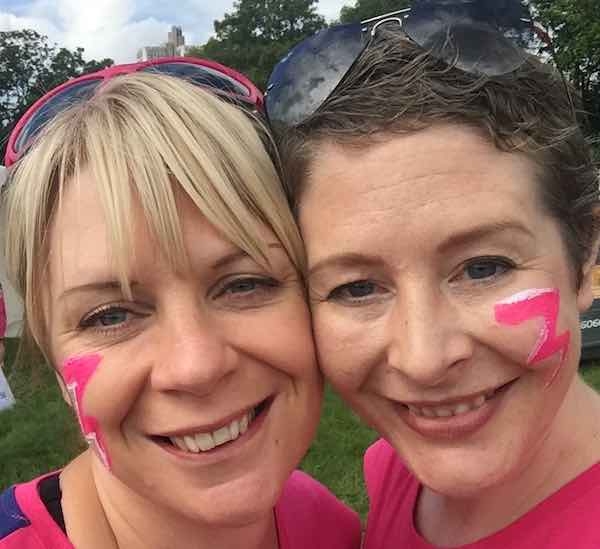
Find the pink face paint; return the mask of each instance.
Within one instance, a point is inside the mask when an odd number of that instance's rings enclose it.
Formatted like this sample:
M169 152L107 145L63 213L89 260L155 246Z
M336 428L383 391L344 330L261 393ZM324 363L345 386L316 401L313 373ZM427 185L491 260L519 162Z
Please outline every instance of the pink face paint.
M87 442L99 457L104 465L110 470L110 460L103 439L97 419L92 416L86 415L83 405L83 400L88 383L97 369L102 359L100 355L94 354L77 357L68 358L62 367L62 374L72 401L83 433Z
M543 322L536 342L527 359L527 364L533 366L557 353L560 353L560 359L550 376L546 386L551 385L554 381L564 363L570 345L570 331L568 330L559 335L556 334L560 300L560 295L558 289L530 289L515 294L504 300L497 303L494 308L495 316L498 323L514 326L535 318L541 318Z

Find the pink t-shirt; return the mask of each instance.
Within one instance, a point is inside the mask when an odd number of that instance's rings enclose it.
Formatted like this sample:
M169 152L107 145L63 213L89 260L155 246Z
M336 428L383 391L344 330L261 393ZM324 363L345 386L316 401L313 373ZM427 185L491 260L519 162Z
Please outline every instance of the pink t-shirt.
M600 549L600 464L596 464L570 482L510 525L496 533L473 543L461 546L460 549L505 549L509 548L544 549ZM413 517L420 484L402 463L393 448L385 441L379 440L366 451L364 462L364 470L370 506L364 549L442 549L427 542L415 529Z
M309 476L299 471L295 471L287 482L275 509L280 549L360 549L361 527L357 514L337 500L330 491ZM38 484L45 477L40 477L32 481L10 488L0 495L0 549L74 549L74 547L46 509L38 494Z

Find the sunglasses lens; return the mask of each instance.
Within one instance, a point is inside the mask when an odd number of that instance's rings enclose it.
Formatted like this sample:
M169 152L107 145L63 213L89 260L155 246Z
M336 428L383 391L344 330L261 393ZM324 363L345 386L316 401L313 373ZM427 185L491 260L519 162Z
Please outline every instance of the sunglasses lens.
M526 54L524 48L533 47L535 42L531 26L523 20L529 16L521 3L515 0L493 4L489 2L422 2L415 6L403 23L403 28L407 35L416 43L436 57L468 73L495 76L510 73L523 64Z
M199 86L222 92L226 94L244 97L250 97L250 90L240 83L231 77L215 69L190 63L182 62L177 62L173 63L161 63L144 68L141 72L155 72L181 78L189 81Z
M272 124L282 124L286 126L294 126L299 124L316 111L337 86L360 54L364 47L363 34L359 23L333 27L324 30L298 44L277 64L270 77L265 100L266 109L269 120Z
M101 81L98 79L90 79L66 87L51 97L51 98L38 108L21 129L15 142L14 149L17 154L21 154L25 147L35 138L42 128L58 114L66 109L71 105L83 100L90 98Z

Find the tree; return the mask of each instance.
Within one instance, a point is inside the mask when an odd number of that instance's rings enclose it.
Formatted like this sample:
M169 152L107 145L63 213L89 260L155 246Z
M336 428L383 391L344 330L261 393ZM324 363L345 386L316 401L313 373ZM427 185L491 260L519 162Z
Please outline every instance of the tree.
M597 0L535 0L533 3L536 9L538 18L542 24L551 29L555 62L560 69L566 74L582 97L585 110L589 115L590 130L600 138L600 11Z
M354 6L343 6L340 13L340 22L347 23L361 21L383 14L399 10L410 6L412 0L356 0Z
M192 49L189 54L207 57L237 69L248 76L257 86L264 89L270 73L277 61L295 44L307 36L316 32L325 26L325 19L316 12L316 0L237 0L231 13L226 13L222 20L214 22L215 36L199 48Z
M70 78L114 64L111 59L86 61L82 58L84 49L78 48L74 51L49 45L47 37L43 36L32 30L22 30L18 31L0 32L0 153L2 157L8 136L12 127L28 107L50 89Z

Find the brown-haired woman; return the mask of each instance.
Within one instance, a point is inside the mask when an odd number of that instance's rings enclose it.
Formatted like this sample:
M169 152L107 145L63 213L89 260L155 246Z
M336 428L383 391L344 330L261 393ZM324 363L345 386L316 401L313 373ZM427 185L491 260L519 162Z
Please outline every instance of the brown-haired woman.
M592 304L591 271L598 249L598 179L566 85L553 69L508 43L499 26L470 9L485 2L414 2L416 8L369 22L374 36L353 64L350 27L322 35L288 55L273 75L267 109L279 133L284 166L306 246L314 328L321 368L344 398L383 437L365 455L365 475L371 503L366 540L366 549L459 547L485 549L513 547L592 548L600 546L600 527L596 517L600 501L600 398L577 374L580 352L579 314ZM321 60L329 72L320 81L314 72L295 88L294 74L311 69ZM441 31L428 42L413 27L425 22L420 29ZM341 82L335 61L349 69ZM311 50L313 62L304 64L303 52ZM328 84L319 104L319 82ZM500 69L512 54L516 62ZM428 17L424 4L436 6Z

